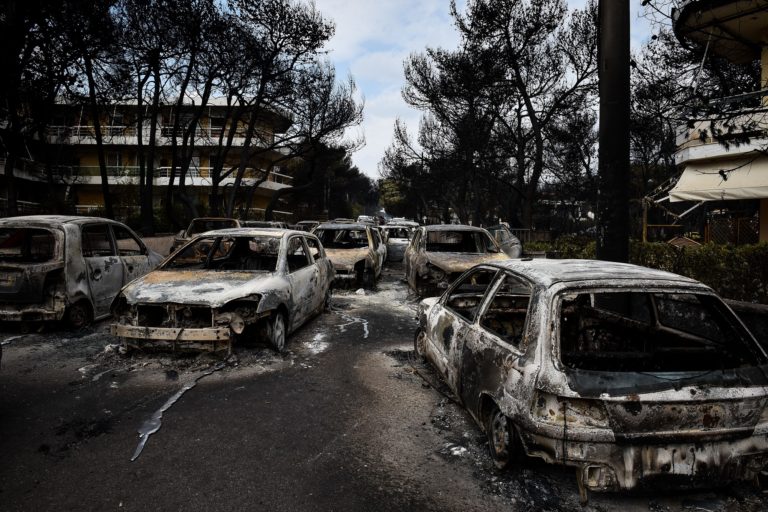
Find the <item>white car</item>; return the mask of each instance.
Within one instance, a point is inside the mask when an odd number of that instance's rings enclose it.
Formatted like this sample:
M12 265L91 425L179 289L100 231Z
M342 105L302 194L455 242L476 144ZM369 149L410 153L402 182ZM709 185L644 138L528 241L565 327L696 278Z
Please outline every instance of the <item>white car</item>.
M222 350L231 351L234 340L250 337L262 337L280 352L284 349L287 335L324 309L330 300L330 288L333 278L333 269L319 240L313 235L300 231L273 229L240 228L207 232L196 237L168 259L155 271L135 281L123 289L111 309L117 322L112 325L112 333L124 339L127 345L163 347L213 351Z
M377 229L365 224L348 224L326 223L319 226L312 231L321 240L334 267L337 282L372 287L380 276L387 254L387 248Z
M754 480L768 464L768 356L745 326L709 287L683 276L628 264L583 260L513 259L474 267L461 276L441 297L424 299L420 304L415 350L431 362L487 435L492 458L499 468L523 454L575 468L583 501L587 490L627 490L652 482L686 486L723 485L732 480Z
M124 285L154 268L163 260L162 256L149 249L133 231L122 223L97 217L57 216L37 215L0 219L0 321L19 322L64 321L72 328L80 328L95 320L109 316L112 301Z

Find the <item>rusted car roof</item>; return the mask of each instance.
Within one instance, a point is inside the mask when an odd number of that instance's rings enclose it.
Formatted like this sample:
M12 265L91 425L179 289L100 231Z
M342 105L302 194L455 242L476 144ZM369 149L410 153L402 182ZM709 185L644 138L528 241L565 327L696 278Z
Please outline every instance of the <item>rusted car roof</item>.
M265 228L261 227L257 228L251 228L246 227L242 228L231 228L209 231L195 235L195 237L206 236L215 233L216 235L227 236L270 236L280 238L293 234L296 234L306 236L308 232L297 230L292 230L280 228Z
M44 225L83 224L81 223L98 222L120 223L113 220L104 218L88 216L45 215L31 215L27 216L8 217L0 220L0 225L17 225L20 221L25 224Z
M428 231L467 231L486 232L486 229L475 226L464 225L454 224L436 224L432 225L422 226Z
M513 259L499 262L488 263L490 265L515 271L525 276L539 286L548 287L558 282L636 280L659 281L673 282L689 286L695 286L705 289L710 289L697 281L683 276L663 271L631 264L594 260L568 259L529 259L517 260Z
M374 227L368 224L358 223L324 223L319 225L314 229L345 229L343 230L358 229L363 230L367 228L372 228Z

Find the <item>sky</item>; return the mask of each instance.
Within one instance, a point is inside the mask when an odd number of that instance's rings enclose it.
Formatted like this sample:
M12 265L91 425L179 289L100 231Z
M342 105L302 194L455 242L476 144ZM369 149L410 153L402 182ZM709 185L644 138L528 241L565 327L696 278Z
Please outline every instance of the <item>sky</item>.
M412 52L423 52L426 47L457 48L458 36L452 23L449 10L450 0L315 0L316 7L324 16L333 20L336 26L335 36L326 47L330 51L328 57L336 67L338 78L342 80L350 74L355 79L359 93L364 102L364 121L351 135L363 134L366 142L364 147L352 155L353 162L363 172L375 180L380 177L378 164L392 139L395 120L399 118L404 121L412 135L416 135L421 113L409 107L402 99L401 91L404 84L403 62ZM650 37L650 29L647 22L639 16L641 0L630 0L631 12L631 45L636 49ZM567 0L571 8L582 8L586 0ZM459 0L460 9L465 1Z

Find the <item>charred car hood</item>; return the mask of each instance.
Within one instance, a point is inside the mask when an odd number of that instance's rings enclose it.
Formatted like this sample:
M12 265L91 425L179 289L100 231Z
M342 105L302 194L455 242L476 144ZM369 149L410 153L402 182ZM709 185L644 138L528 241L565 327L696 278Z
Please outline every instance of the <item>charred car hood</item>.
M144 303L173 303L203 305L219 307L232 300L246 296L274 290L280 286L280 280L275 273L240 272L232 271L160 271L152 272L132 282L121 291L129 304Z
M508 258L505 254L501 253L470 254L442 252L427 252L426 257L428 262L448 273L464 272L475 265L494 261L507 260Z
M368 257L370 253L369 248L341 249L327 249L326 247L325 251L328 257L335 266L354 266L355 263Z

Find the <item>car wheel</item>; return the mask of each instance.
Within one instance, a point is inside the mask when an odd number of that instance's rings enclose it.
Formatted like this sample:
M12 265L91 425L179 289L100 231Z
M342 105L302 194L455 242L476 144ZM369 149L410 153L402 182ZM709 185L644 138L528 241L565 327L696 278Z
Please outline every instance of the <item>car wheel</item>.
M374 288L376 279L375 272L374 270L369 271L364 271L362 275L361 283L364 288Z
M285 347L286 334L285 319L284 314L278 311L273 316L268 327L268 339L270 344L279 352L283 352Z
M514 451L514 437L512 424L508 418L494 405L493 409L489 413L486 420L486 434L488 439L490 455L497 469L503 469L508 466Z
M68 306L66 311L65 318L67 324L71 329L78 330L90 324L92 320L92 316L90 307L86 301L82 300Z
M426 362L426 334L424 330L420 327L415 331L414 342L414 351L416 355L422 362Z
M323 304L323 310L329 312L332 310L332 293L330 289L328 289L325 296Z

